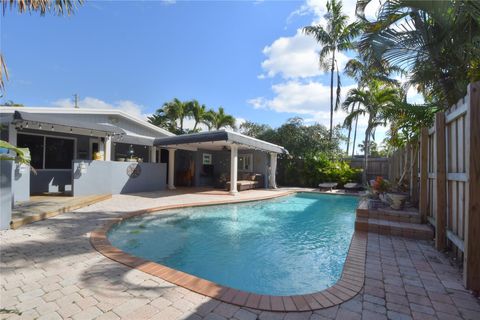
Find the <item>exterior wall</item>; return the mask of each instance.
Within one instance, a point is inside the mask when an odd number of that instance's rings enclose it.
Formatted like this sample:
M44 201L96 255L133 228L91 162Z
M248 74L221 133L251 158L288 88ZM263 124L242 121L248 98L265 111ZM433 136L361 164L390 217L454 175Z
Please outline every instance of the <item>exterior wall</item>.
M0 161L0 230L10 229L11 214L12 202L12 180L11 182L12 174L11 176L12 168L12 161Z
M24 202L29 200L30 196L30 166L24 165L14 164L12 167L13 173L12 177L13 177L12 185L13 195L13 199L14 203L19 202Z
M80 165L81 161L74 161L73 176L73 196L100 194L117 194L152 191L163 190L166 188L166 174L167 168L165 163L147 163L125 162L101 161L95 161L83 161L86 165L86 173L80 173ZM132 164L140 166L141 172L138 177L134 178L127 175L127 168Z

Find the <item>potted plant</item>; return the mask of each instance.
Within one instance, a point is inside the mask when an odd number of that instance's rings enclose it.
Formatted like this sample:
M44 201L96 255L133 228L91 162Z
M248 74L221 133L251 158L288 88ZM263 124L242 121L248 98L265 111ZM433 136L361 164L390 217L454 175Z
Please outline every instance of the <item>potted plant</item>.
M389 190L390 186L389 182L381 177L382 176L377 176L375 180L373 180L371 184L372 186L372 191L382 202L387 203L388 203L387 198L384 194Z
M392 188L389 189L387 193L387 197L390 201L390 207L395 210L399 210L403 208L406 201L408 197L407 188L404 183L399 183L401 184L396 184L396 186Z

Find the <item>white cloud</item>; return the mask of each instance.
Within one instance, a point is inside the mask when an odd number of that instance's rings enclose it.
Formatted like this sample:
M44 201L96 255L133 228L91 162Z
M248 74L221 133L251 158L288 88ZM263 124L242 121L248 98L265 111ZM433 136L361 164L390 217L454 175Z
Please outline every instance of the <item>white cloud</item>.
M121 100L111 104L102 100L92 97L86 97L78 101L78 106L83 109L117 109L127 113L131 115L141 119L145 119L149 114L143 113L144 107L130 100ZM74 108L74 102L69 98L56 100L51 104L55 107L66 108Z
M262 63L262 68L266 72L258 77L263 79L265 76L272 77L279 75L284 79L301 78L305 78L323 75L326 71L319 69L319 60L318 56L319 50L319 46L313 37L305 35L300 28L293 37L281 37L276 40L270 45L267 46L262 50L266 58ZM345 54L337 52L337 58L339 66L342 70L349 58Z
M271 100L264 97L258 97L246 101L256 109L263 108L283 113L299 114L304 116L307 121L312 122L318 122L325 125L329 125L330 113L330 87L314 81L305 83L295 80L289 81L273 85L272 88L274 96ZM342 124L346 114L340 110L334 113L334 124ZM351 86L342 87L342 101L347 91L356 85Z

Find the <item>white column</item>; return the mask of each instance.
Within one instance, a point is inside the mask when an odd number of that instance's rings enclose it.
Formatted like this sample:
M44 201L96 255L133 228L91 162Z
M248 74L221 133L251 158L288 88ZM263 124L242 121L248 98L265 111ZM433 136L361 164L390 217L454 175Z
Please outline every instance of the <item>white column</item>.
M99 151L103 160L105 160L105 143L100 140L99 143Z
M111 157L112 143L112 137L110 136L106 136L105 138L104 149L105 149L104 153L104 157L105 161L111 161Z
M157 161L156 152L157 148L155 146L151 146L153 147L150 147L150 162L152 163L156 163Z
M230 194L234 194L233 195L237 194L238 190L237 189L237 180L238 160L238 146L232 144L231 147L231 162L230 183Z
M277 154L275 153L270 153L270 176L269 187L275 189L277 188L276 183L276 174L277 158Z
M17 146L17 130L14 124L9 124L8 142L13 145L16 146Z
M175 189L174 182L175 162L175 149L169 149L169 153L168 172L168 189L172 190Z

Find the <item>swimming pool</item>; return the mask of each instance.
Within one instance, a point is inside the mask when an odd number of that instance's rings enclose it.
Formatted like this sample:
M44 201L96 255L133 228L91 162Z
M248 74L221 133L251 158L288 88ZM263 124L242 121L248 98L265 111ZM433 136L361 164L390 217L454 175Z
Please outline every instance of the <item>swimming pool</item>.
M273 295L291 295L313 293L333 285L340 277L354 229L354 214L358 199L351 196L326 195L309 193L299 193L289 196L268 200L236 204L196 207L162 211L157 214L146 215L126 220L112 228L107 235L111 244L134 256L141 257L225 286L253 293Z

